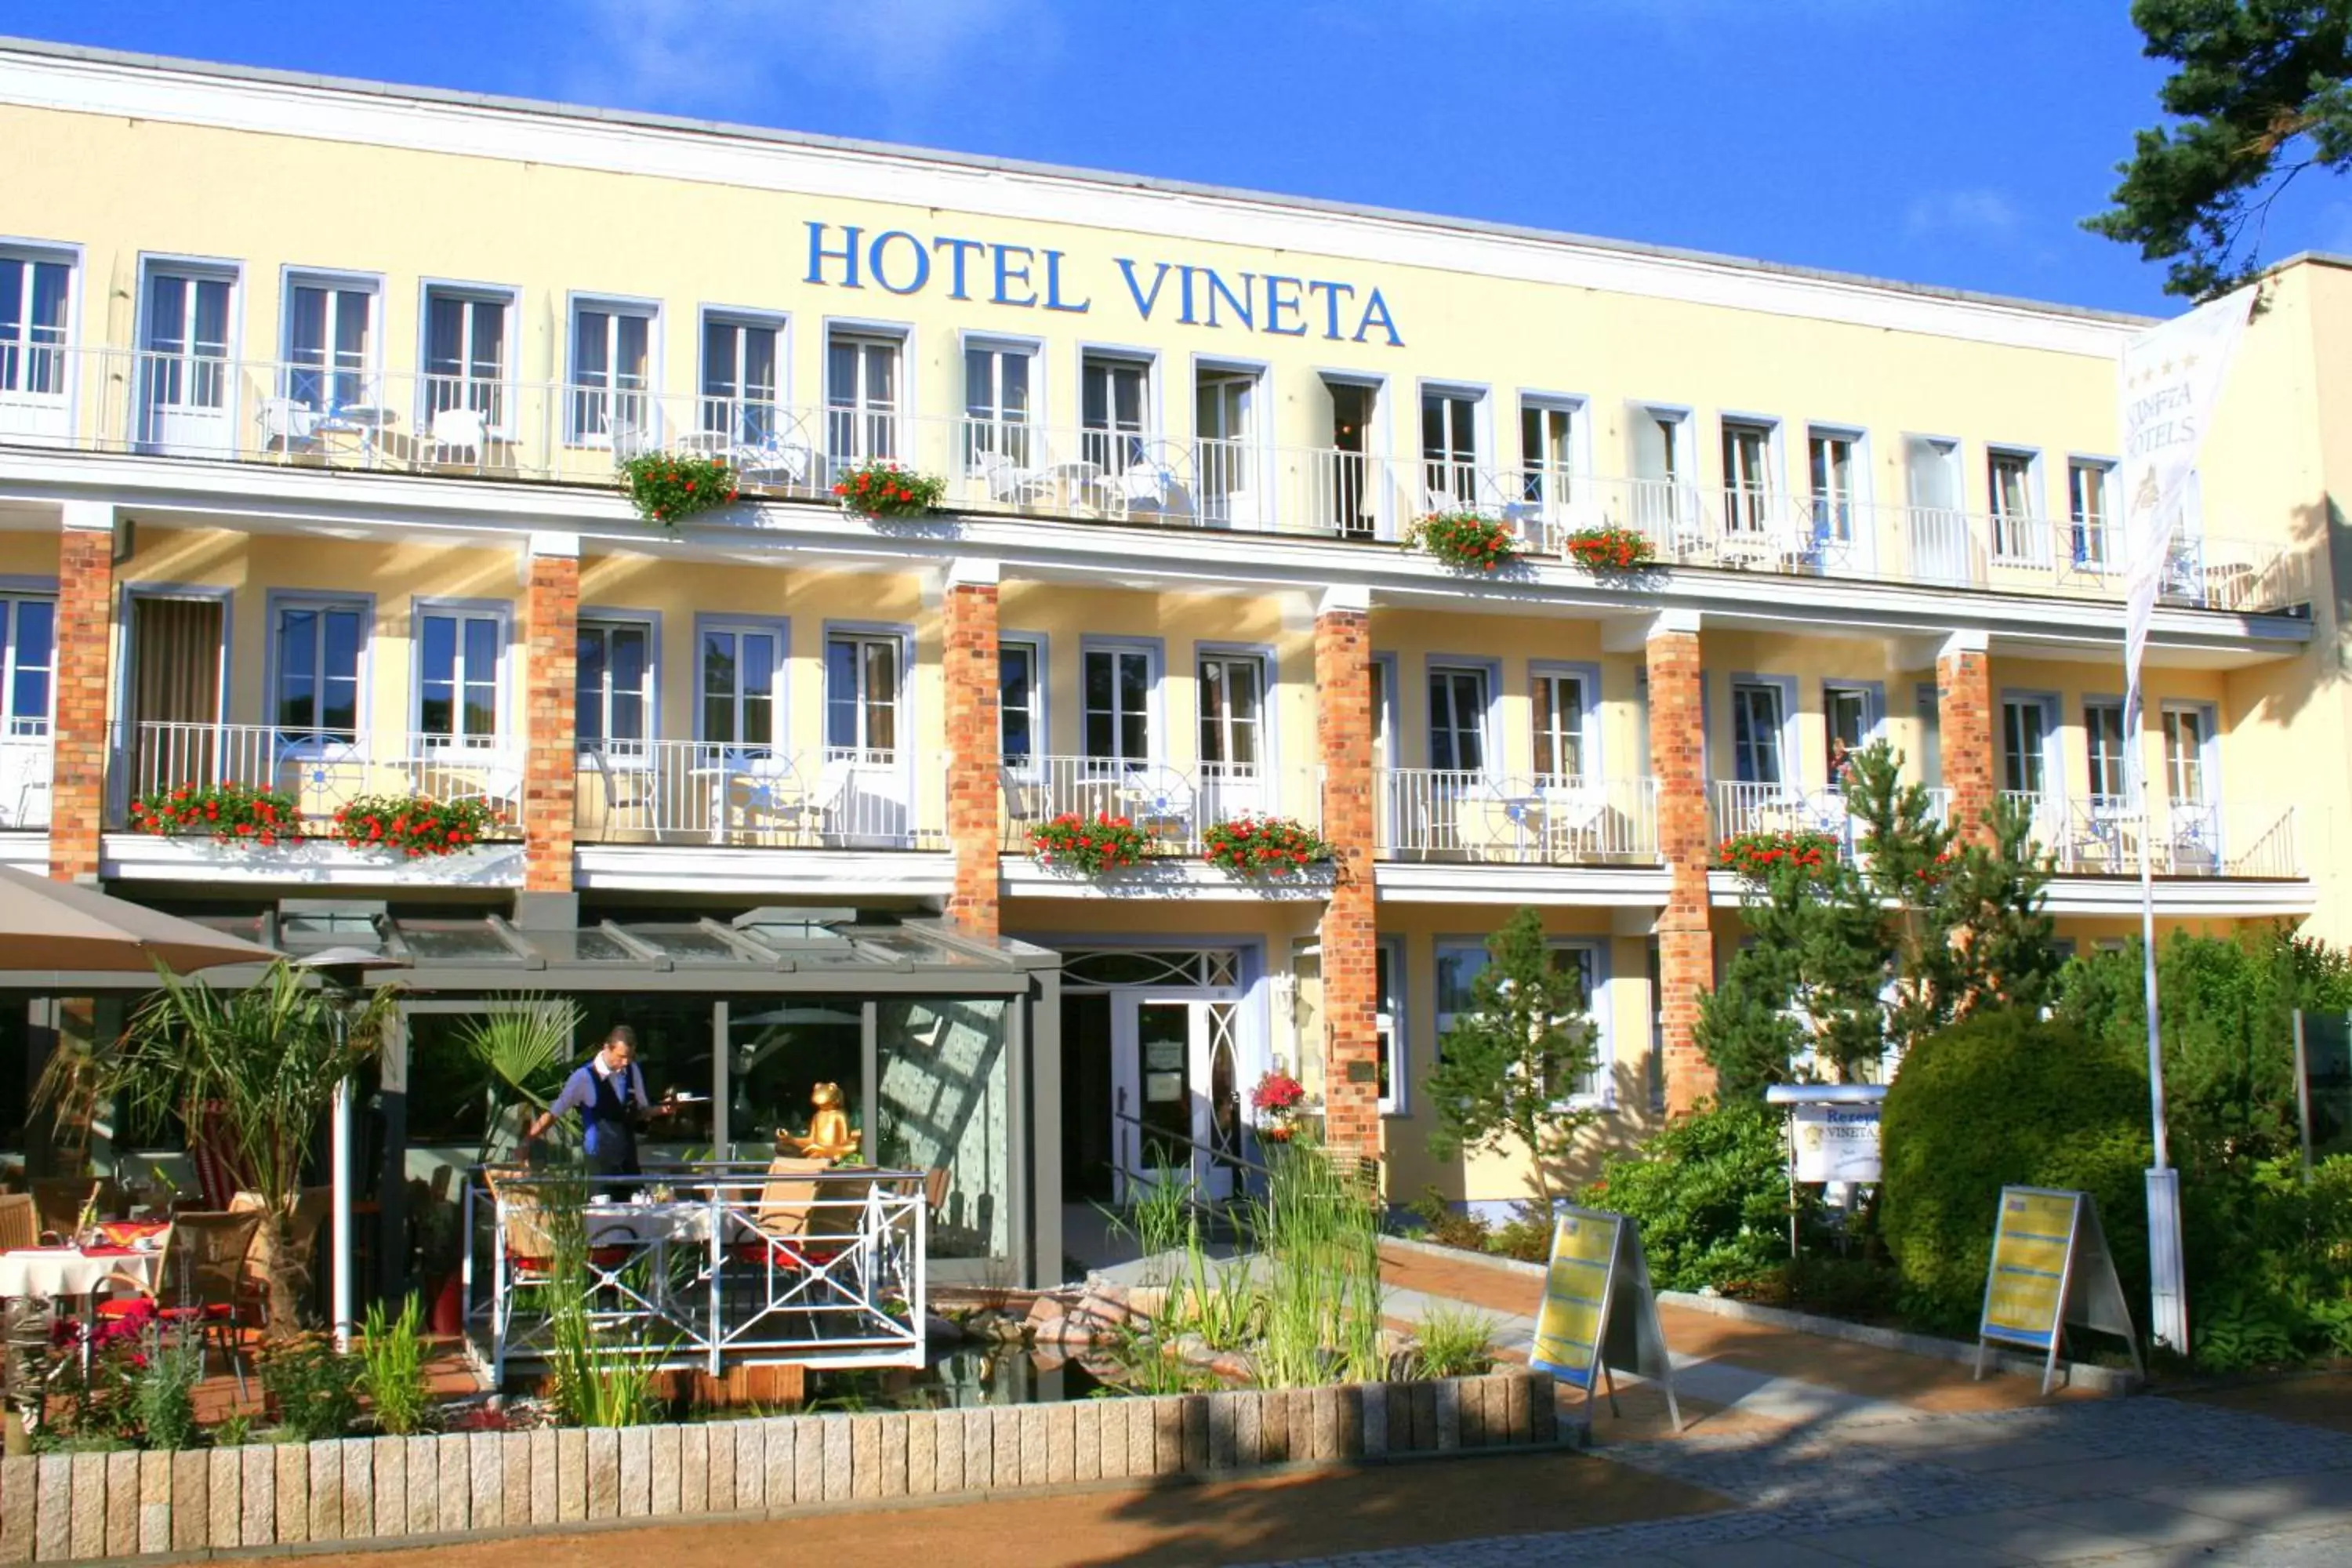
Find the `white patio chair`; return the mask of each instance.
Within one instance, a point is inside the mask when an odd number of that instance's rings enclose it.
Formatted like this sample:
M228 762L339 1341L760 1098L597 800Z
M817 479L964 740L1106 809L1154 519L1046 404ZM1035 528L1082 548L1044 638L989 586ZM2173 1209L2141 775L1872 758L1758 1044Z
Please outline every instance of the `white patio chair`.
M264 451L282 457L301 454L323 453L324 443L317 429L320 416L306 405L289 397L275 397L265 400L260 408Z
M16 828L44 827L51 821L48 802L54 769L54 753L50 742L45 737L36 741L26 738L12 738L0 742L0 827Z
M608 832L617 826L623 830L658 836L657 796L653 773L641 768L617 769L605 747L592 744L584 752L601 785L604 808L604 822Z
M485 416L480 410L467 407L453 407L437 410L432 416L425 443L425 461L445 464L462 460L478 467L484 458L488 442Z
M763 488L800 489L808 486L814 465L814 453L807 442L772 432L764 442L737 446L732 459L741 482Z
M1606 790L1578 779L1563 777L1538 779L1536 792L1540 804L1546 849L1554 859L1602 852L1606 847L1609 807Z
M1051 478L1038 469L1022 466L1005 454L993 452L978 455L977 470L985 482L991 500L1003 504L1026 507L1049 499L1055 487Z
M1141 444L1123 465L1094 479L1104 510L1122 519L1143 508L1164 515L1182 489L1180 454L1170 443L1157 441Z

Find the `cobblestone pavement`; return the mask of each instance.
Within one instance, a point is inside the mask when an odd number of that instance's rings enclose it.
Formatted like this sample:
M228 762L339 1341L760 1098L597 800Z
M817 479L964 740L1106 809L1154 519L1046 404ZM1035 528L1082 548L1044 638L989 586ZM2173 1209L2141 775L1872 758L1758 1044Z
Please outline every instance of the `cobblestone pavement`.
M1716 1490L1740 1506L1714 1515L1565 1532L1502 1537L1308 1561L1318 1568L1531 1568L1734 1563L1748 1568L1864 1563L1914 1568L2057 1562L2143 1565L2222 1563L2283 1568L2352 1563L2352 1435L2171 1398L2145 1398L1992 1412L1847 1420L1633 1444L1597 1450L1605 1459Z

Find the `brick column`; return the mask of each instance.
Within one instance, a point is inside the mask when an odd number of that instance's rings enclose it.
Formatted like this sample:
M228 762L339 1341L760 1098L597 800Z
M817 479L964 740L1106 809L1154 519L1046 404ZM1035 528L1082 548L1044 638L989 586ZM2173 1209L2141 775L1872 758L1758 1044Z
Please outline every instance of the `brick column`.
M576 729L576 677L580 570L577 536L533 534L527 576L523 822L526 894L570 895L573 890L577 761Z
M1320 927L1320 970L1326 1027L1324 1083L1327 1144L1334 1151L1377 1160L1381 1151L1378 1079L1377 995L1377 916L1374 880L1374 796L1369 595L1333 588L1326 593L1315 626L1315 667L1318 759L1323 769L1321 835L1335 847L1337 877Z
M1665 1103L1670 1115L1686 1114L1715 1091L1715 1073L1693 1037L1699 994L1714 984L1714 958L1707 878L1713 846L1704 763L1705 705L1696 617L1662 616L1645 644L1653 773L1656 780L1659 848L1669 872L1669 899L1658 922Z
M993 940L1000 932L1001 762L998 570L995 562L959 562L950 569L945 597L944 660L948 831L954 864L954 887L946 907L947 916L970 935Z
M1969 837L1990 837L1983 818L1995 801L1995 748L1987 636L1981 632L1960 632L1947 638L1937 660L1938 738L1944 785L1949 790L1951 820Z
M60 541L54 665L53 784L51 792L50 875L59 880L93 879L99 875L105 802L114 594L112 508L68 505Z

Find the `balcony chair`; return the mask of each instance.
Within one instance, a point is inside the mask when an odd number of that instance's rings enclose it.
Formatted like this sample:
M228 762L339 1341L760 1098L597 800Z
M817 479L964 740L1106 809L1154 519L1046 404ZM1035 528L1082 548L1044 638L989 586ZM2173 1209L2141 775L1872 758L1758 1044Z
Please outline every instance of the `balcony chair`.
M1541 808L1546 858L1557 860L1597 857L1608 849L1609 802L1604 788L1572 777L1538 778L1535 790Z
M275 397L263 400L260 410L264 453L283 457L323 454L325 442L319 433L320 415L305 405L290 397Z
M0 1194L0 1252L37 1247L39 1243L40 1228L34 1200L29 1194Z
M1101 510L1122 519L1143 508L1158 514L1166 514L1182 492L1181 452L1168 441L1138 442L1121 463L1106 464L1107 471L1093 480Z
M461 460L477 468L483 466L488 447L487 422L481 410L467 407L449 407L433 412L421 455L424 461L436 464L451 464Z
M16 828L45 827L50 821L49 795L54 770L54 749L48 737L0 739L0 827Z
M651 455L660 448L647 429L634 418L616 416L611 421L609 430L610 444L615 468L620 468L638 458Z
M165 1239L152 1293L142 1277L125 1272L110 1275L108 1284L127 1288L131 1294L99 1300L96 1312L102 1318L128 1316L142 1301L152 1305L164 1323L198 1330L201 1376L205 1342L216 1343L228 1356L242 1400L247 1394L239 1336L250 1315L251 1298L247 1264L255 1234L266 1217L261 1212L191 1212L175 1215Z
M583 752L600 784L604 805L605 832L620 830L659 837L659 797L656 776L649 766L617 769L606 747L592 744Z
M747 486L799 489L808 486L815 468L815 453L795 423L789 430L772 429L759 441L740 444L735 447L732 459L740 483Z
M722 781L714 795L713 842L722 842L734 830L763 837L805 829L814 815L809 792L803 786L799 771L789 757L763 748L731 748L722 751L717 764Z
M1000 504L1026 507L1050 500L1055 488L1053 479L1042 469L1024 466L1002 452L987 452L977 455L975 471L985 481L991 500Z

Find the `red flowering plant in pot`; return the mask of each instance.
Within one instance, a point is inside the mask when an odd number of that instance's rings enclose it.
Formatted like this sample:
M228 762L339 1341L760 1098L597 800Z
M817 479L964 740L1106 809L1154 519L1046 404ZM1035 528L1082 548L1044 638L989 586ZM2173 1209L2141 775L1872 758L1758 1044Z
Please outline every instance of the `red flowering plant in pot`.
M502 825L498 813L486 800L440 801L422 796L374 795L360 797L339 808L335 815L335 836L352 847L388 851L404 858L436 858L459 853L482 841Z
M723 507L736 500L740 493L736 473L728 461L714 458L649 452L620 464L621 482L642 518L672 529L685 517Z
M241 784L226 784L205 786L184 784L168 790L152 791L134 799L130 807L131 827L136 831L161 837L208 836L221 843L249 843L273 847L301 834L301 815L293 798L285 793Z
M1719 843L1717 858L1720 868L1736 872L1751 881L1764 882L1779 868L1793 866L1806 871L1811 880L1826 880L1840 857L1841 843L1835 835L1820 830L1745 832L1731 837Z
M1305 873L1309 868L1328 863L1334 858L1334 847L1303 825L1290 818L1245 816L1211 826L1203 834L1202 858L1209 863L1237 875L1286 878Z
M943 497L947 487L943 479L903 468L893 461L872 459L839 472L832 490L846 510L869 517L919 517L930 511Z
M1656 557L1650 538L1635 530L1612 525L1576 529L1561 539L1561 553L1592 572L1630 571L1650 564Z
M1137 866L1149 849L1149 837L1128 817L1098 814L1089 818L1074 813L1066 813L1031 828L1029 855L1041 865L1065 868L1093 876Z
M1425 551L1458 570L1493 573L1517 558L1520 540L1511 527L1502 520L1474 511L1451 511L1428 514L1413 524L1407 534L1407 543Z
M1251 1106L1257 1118L1259 1136L1264 1142L1288 1144L1296 1135L1295 1122L1304 1104L1306 1090L1300 1081L1278 1070L1265 1074L1251 1090Z

